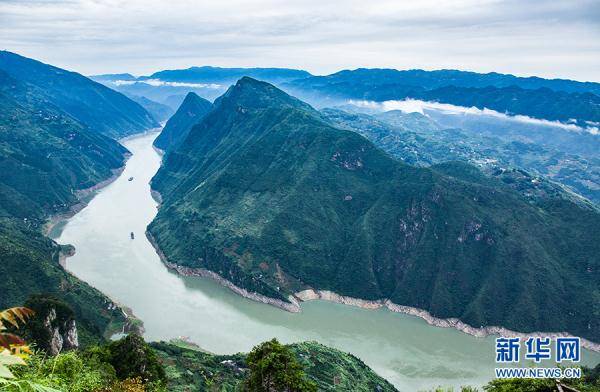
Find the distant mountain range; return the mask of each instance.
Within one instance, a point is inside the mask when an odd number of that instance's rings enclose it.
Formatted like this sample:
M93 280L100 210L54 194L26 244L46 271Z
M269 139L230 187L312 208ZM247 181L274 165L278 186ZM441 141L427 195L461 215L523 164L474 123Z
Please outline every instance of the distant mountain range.
M132 101L136 102L142 106L157 122L161 123L167 120L174 114L175 110L171 106L164 104L156 102L143 96L139 96L126 94Z
M73 118L85 124L90 128L111 137L116 138L138 133L150 128L156 127L159 125L145 109L122 94L93 81L77 73L68 71L6 51L0 51L0 69L12 77L39 88L39 93L44 95L47 102L59 108Z
M562 198L548 198L532 204L519 191L465 163L449 162L422 168L407 165L390 156L357 133L335 127L320 112L267 83L244 77L214 102L214 108L190 130L186 138L168 152L151 186L163 195L163 204L148 230L169 261L185 267L209 269L245 289L285 301L289 295L306 288L330 290L343 295L370 300L388 299L395 303L423 309L440 318L456 317L475 327L497 325L519 331L564 331L600 342L600 324L595 309L600 279L600 245L595 238L600 230L600 213L594 208Z
M168 96L183 95L191 91L212 101L225 91L228 86L243 76L247 76L272 83L290 93L318 106L334 106L350 99L379 101L413 99L451 104L459 106L485 108L512 115L523 115L535 118L577 124L582 127L597 128L600 121L600 83L533 77L519 77L507 74L491 73L486 74L454 70L424 71L420 70L368 69L345 70L326 76L313 76L308 71L280 68L224 68L204 66L185 69L159 71L147 76L134 77L130 74L111 74L91 76L96 80L127 94L146 97L157 102L167 104Z
M176 110L185 95L189 92L193 92L204 98L212 100L219 96L232 84L242 77L247 76L277 84L311 76L307 71L283 68L226 68L206 66L192 67L185 69L159 71L147 76L134 77L130 74L115 74L93 75L91 78L112 88L132 96L142 96L157 102L168 105ZM182 99L173 99L180 96Z
M283 84L283 88L296 95L322 105L329 105L338 100L353 99L379 101L411 99L439 102L468 107L486 108L513 115L526 115L534 118L567 122L575 122L583 127L596 126L600 121L600 84L596 83L565 80L551 80L539 78L523 78L495 73L485 74L452 70L430 71L415 70L401 71L386 69L359 69L352 71L343 71L326 76L315 76L294 81Z
M325 108L321 113L336 126L358 132L390 154L409 164L421 166L429 166L453 160L465 161L480 167L485 173L499 178L531 200L552 197L565 197L577 202L586 202L548 179L564 185L600 206L600 187L594 184L600 183L600 138L586 133L580 134L559 129L541 129L505 123L486 127L484 119L480 120L481 126L474 129L444 127L428 116L418 113L405 113L399 110L366 114L363 108L348 105L338 108Z
M226 68L207 66L201 67L191 67L187 69L177 70L163 70L146 77L138 78L138 80L149 79L156 79L164 81L177 82L202 83L212 83L229 84L234 83L242 77L246 76L274 83L279 83L308 77L312 76L308 71L284 68Z

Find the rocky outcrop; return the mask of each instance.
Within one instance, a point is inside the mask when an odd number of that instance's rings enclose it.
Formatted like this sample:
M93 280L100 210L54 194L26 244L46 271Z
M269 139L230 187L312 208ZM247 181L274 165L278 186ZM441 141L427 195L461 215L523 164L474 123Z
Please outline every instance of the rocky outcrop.
M51 307L43 320L42 324L48 338L46 345L47 352L51 355L56 355L62 352L79 348L78 335L75 319L69 318L63 321L59 320L56 309Z

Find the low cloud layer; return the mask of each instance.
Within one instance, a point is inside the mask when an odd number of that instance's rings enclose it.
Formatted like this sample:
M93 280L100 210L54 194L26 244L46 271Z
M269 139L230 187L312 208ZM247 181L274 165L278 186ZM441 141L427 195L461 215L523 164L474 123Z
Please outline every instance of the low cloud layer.
M583 128L577 125L564 123L560 122L534 118L522 115L510 115L486 108L482 109L474 107L465 107L442 103L425 101L410 99L404 100L392 100L380 102L370 101L362 101L352 100L348 101L349 104L370 109L385 111L398 110L408 113L416 112L426 115L428 110L433 110L441 112L448 115L468 115L492 117L508 121L530 124L540 126L555 127L574 132L587 132L596 135L600 135L600 129L592 124L588 127Z
M151 86L158 87L162 86L177 87L202 88L220 90L223 86L219 84L209 83L211 84L201 83L173 82L169 81L164 81L157 79L146 79L141 81L135 80L117 80L110 82L117 86L128 85L132 85L138 83L146 84Z
M245 66L270 66L302 68L318 74L330 73L345 68L369 67L441 69L454 68L487 72L492 71L596 81L600 81L600 3L596 0L453 0L441 2L433 0L409 1L383 0L367 2L357 0L305 1L276 0L172 1L143 0L0 0L0 40L2 48L87 74L129 72L140 75L162 69L185 68L194 65Z

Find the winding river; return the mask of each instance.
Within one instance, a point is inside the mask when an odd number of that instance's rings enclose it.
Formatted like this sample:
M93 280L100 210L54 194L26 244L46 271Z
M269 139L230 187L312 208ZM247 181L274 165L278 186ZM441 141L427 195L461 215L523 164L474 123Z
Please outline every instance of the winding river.
M211 352L224 354L250 350L253 345L274 337L284 342L314 340L354 354L403 391L428 389L439 386L481 385L494 377L494 337L476 338L453 329L433 327L420 318L391 312L385 309L369 310L322 301L304 302L302 312L295 314L246 299L208 279L177 276L165 267L144 235L145 229L156 214L157 204L150 195L149 181L159 167L161 158L151 146L156 133L149 133L121 141L133 154L120 177L97 194L85 209L53 229L50 235L62 244L73 244L77 253L67 261L67 269L133 311L144 323L146 338L150 340L167 340L184 336ZM600 363L600 354L583 351L583 362L589 364ZM130 239L130 232L135 233L135 239Z

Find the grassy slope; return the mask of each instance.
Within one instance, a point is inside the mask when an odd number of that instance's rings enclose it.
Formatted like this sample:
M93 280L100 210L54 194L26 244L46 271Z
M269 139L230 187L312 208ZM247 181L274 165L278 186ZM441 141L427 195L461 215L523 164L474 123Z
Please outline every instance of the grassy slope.
M152 347L156 350L165 367L169 381L168 390L173 391L203 391L207 390L230 391L239 390L245 377L245 354L225 355L215 355L164 343L151 343ZM392 391L396 390L391 384L376 374L359 359L354 356L322 345L315 342L305 342L290 345L290 347L304 367L308 377L315 381L321 391ZM222 363L225 361L233 361L230 363Z
M81 341L85 344L98 340L112 323L125 321L119 309L108 309L110 302L104 295L64 271L58 262L59 247L41 234L41 226L49 214L64 212L77 201L76 190L87 188L111 176L113 171L124 164L126 149L113 140L91 131L44 100L44 96L36 87L20 82L0 70L0 277L0 309L23 304L29 295L36 293L51 293L63 299L73 307L79 320Z
M395 303L426 309L437 317L457 317L474 326L497 325L520 331L567 331L596 341L600 339L597 316L592 311L597 296L600 246L595 238L600 229L599 213L564 201L550 201L541 205L530 205L518 193L480 174L474 167L464 164L450 164L430 169L411 167L392 159L361 136L331 127L311 108L267 84L245 78L216 103L217 108L192 130L184 143L166 156L165 163L152 183L164 196L164 203L149 229L168 258L179 264L210 269L239 285L280 299L306 285L364 299L390 298Z

